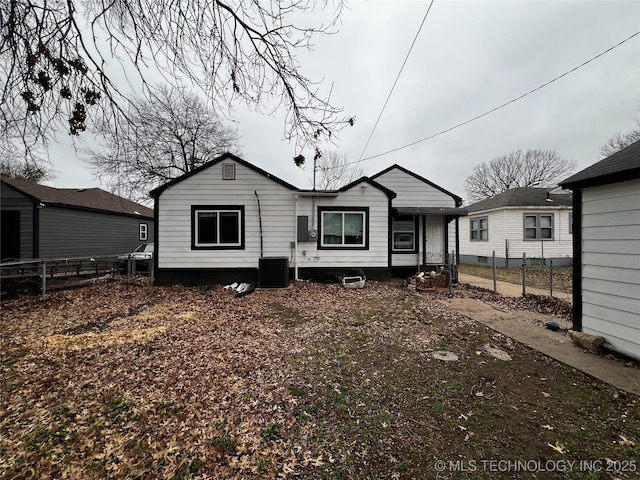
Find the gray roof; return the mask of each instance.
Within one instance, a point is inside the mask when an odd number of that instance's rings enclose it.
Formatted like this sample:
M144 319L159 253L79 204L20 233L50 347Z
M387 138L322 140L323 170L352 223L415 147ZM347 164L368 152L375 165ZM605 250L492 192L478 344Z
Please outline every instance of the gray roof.
M640 178L640 141L637 141L600 161L573 175L559 184L564 188L571 189L602 185Z
M120 214L131 215L153 218L153 210L147 207L110 193L98 188L78 189L59 189L17 179L2 177L1 181L13 189L22 193L28 197L34 202L40 202L46 204L101 211Z
M467 211L471 213L507 207L547 207L572 206L572 195L567 193L559 194L550 193L557 188L542 188L522 187L520 188L515 188L480 201L466 207Z

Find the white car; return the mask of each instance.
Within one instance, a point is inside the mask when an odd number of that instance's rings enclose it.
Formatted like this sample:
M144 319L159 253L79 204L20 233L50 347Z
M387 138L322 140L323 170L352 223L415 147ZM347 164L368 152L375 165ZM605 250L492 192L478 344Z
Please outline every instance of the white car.
M148 270L153 257L154 247L154 243L150 243L146 244L141 244L132 252L117 256L120 263L120 271L126 273L128 268L128 262L131 260L135 260L136 264L136 270Z

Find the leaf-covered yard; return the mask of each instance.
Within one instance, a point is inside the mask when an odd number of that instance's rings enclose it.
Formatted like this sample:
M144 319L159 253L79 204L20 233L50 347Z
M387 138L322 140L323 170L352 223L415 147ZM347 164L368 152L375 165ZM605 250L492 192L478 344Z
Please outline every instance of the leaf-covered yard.
M43 302L31 298L2 305L0 475L4 478L336 478L638 478L640 438L640 400L548 358L451 311L431 296L407 292L398 282L382 283L368 282L364 290L346 290L339 286L299 282L284 290L260 290L238 299L217 287L203 295L198 288L153 287L133 282L115 283L53 293ZM531 471L498 469L490 460L523 460ZM433 356L438 351L453 352L459 359L448 363ZM512 358L505 361L488 354L487 343ZM594 462L571 466L570 461ZM466 294L460 286L455 295Z

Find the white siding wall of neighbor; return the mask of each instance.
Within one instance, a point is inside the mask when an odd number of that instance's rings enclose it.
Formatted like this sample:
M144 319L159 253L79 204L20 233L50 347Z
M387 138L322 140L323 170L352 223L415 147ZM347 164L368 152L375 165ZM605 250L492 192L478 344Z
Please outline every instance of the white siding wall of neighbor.
M582 197L582 297L583 305L582 326L585 333L603 336L614 350L640 360L640 179L631 181L584 189Z
M570 231L570 220L571 208L553 209L534 207L524 208L506 208L494 211L482 213L476 213L460 218L460 255L466 255L491 257L494 250L497 257L505 258L507 249L505 239L508 239L508 252L509 258L521 258L524 252L528 257L563 258L572 256L572 235ZM538 241L524 240L524 214L553 214L553 240ZM488 241L470 241L470 219L488 217Z
M368 250L352 249L327 250L317 248L317 241L298 243L298 268L341 267L379 267L386 268L388 264L388 211L389 199L384 192L366 183L361 183L335 197L317 197L299 196L297 212L298 216L308 216L309 222L309 228L315 228L320 236L320 220L318 216L318 207L369 207L369 229ZM293 212L290 219L293 223ZM289 242L294 239L291 235Z
M256 191L259 197L262 222L263 256L290 256L295 229L294 206L295 199L288 188L274 181L270 181L263 175L232 160L225 160L168 188L160 195L158 215L158 268L258 268L260 253L260 221ZM191 250L191 205L233 205L244 206L245 249L241 250ZM229 163L235 163L235 180L222 180L222 166Z

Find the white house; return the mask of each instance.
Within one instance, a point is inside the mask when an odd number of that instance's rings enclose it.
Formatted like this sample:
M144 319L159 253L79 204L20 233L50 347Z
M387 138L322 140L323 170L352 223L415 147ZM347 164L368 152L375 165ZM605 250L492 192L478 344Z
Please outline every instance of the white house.
M572 197L570 192L564 192L560 189L542 188L515 188L465 207L469 215L460 219L460 263L473 264L491 264L491 259L494 252L496 257L496 267L521 266L524 253L528 257L551 260L555 266L571 264L573 255L572 220Z
M561 184L562 188L573 190L574 230L573 319L573 329L604 337L610 349L640 360L640 140L566 179Z
M361 269L371 279L416 273L419 268L432 268L445 262L449 231L447 224L466 212L459 208L462 199L396 165L370 178L364 177L338 190L330 191L302 190L231 154L226 154L154 190L151 194L155 201L155 283L161 284L179 283L193 285L249 279L263 280L274 275L286 284L288 277L317 280L328 280L354 269Z

